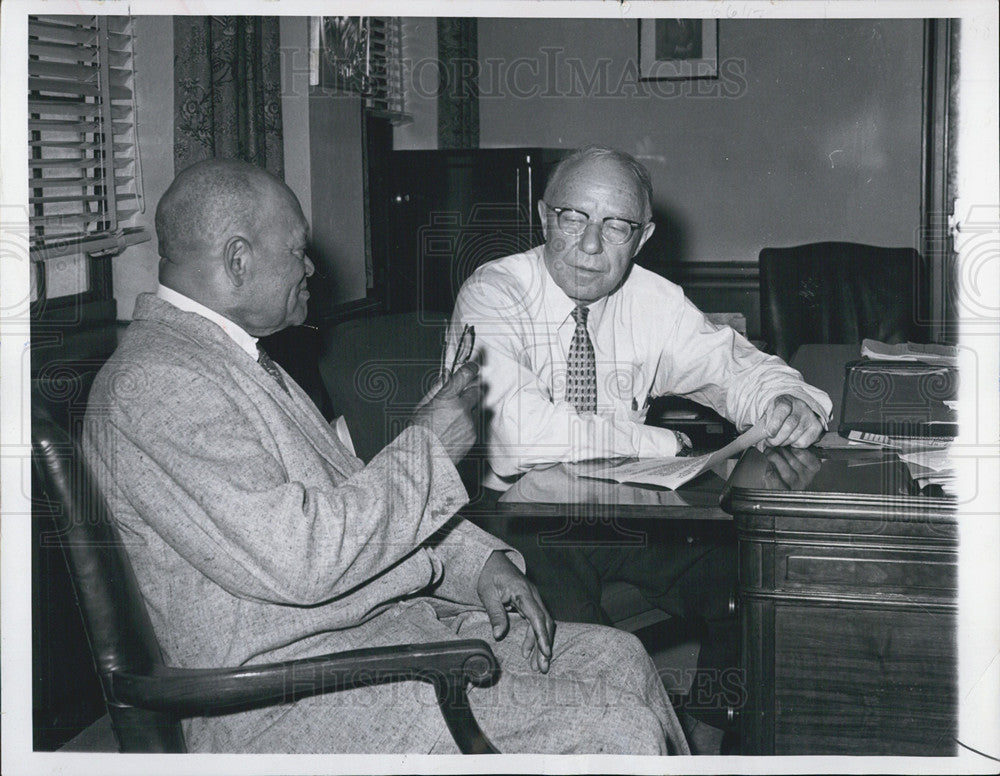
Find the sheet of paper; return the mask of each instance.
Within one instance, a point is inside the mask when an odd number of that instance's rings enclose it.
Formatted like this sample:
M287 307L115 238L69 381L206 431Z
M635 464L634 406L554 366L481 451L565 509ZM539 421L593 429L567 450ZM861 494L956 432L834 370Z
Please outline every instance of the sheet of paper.
M671 489L676 489L706 470L745 450L764 439L768 435L762 422L745 432L732 442L716 452L692 458L680 457L647 459L604 468L580 474L580 476L596 479L609 479L616 482L654 485Z
M945 450L925 450L912 452L899 455L900 459L909 465L919 467L936 472L942 472L949 471L954 469L954 465L949 456L949 452L946 448Z
M910 342L894 344L888 344L877 340L865 338L862 342L861 355L876 360L920 361L925 363L957 365L958 352L956 347L944 345L914 343Z

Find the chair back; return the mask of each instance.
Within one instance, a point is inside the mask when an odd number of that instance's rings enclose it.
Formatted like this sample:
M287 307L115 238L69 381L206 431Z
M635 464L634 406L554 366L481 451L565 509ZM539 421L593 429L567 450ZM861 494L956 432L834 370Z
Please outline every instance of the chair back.
M771 351L787 361L802 343L859 344L863 338L874 338L886 342L923 341L926 336L923 262L917 251L909 248L888 248L843 242L822 242L784 248L764 248L759 255L762 335Z
M33 465L44 495L55 505L54 534L64 554L94 662L121 752L184 752L185 746L179 721L172 717L119 704L114 700L112 678L116 671L147 673L162 662L162 655L120 534L74 437L55 419L45 397L33 392L32 413L32 441ZM92 375L84 379L89 386Z

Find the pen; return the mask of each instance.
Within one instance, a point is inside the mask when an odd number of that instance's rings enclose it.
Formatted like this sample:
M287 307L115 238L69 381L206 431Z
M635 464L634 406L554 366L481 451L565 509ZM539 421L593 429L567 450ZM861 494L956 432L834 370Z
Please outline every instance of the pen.
M439 366L439 383L443 384L446 379L446 365L447 361L446 357L447 353L447 347L442 348Z
M470 360L475 346L475 331L474 326L466 324L463 329L453 360L450 374L454 374L456 370L462 366Z

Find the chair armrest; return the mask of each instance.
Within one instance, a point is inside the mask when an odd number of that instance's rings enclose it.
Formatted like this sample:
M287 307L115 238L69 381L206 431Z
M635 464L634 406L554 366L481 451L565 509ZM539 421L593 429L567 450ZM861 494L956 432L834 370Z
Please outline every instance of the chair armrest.
M148 676L116 671L110 677L110 700L135 707L186 715L234 707L250 707L284 702L314 694L383 682L412 679L432 682L439 691L443 687L464 688L466 683L486 684L500 671L489 644L481 640L459 640L398 646L361 649L275 663L216 669L191 669L158 667Z

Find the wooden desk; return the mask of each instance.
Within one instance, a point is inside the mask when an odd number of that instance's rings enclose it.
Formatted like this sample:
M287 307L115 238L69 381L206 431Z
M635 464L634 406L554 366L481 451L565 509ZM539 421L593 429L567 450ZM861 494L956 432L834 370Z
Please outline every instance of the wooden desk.
M812 450L814 473L788 486L764 453L747 450L731 477L723 497L723 507L734 516L740 550L741 655L748 700L741 714L742 753L788 755L848 754L895 755L954 755L957 723L956 656L957 528L954 500L919 495L896 455L858 450ZM833 374L832 358L810 346L810 358ZM792 361L809 380L822 383L802 359ZM838 393L838 387L828 384L820 386Z
M729 522L732 518L719 505L726 479L714 472L706 472L675 491L659 488L616 483L577 477L572 464L560 464L550 467L540 467L528 472L499 499L498 508L507 514L544 515L582 514L626 519L639 518L668 518L682 520L717 520Z
M577 477L573 472L574 465L559 464L551 467L539 467L527 473L493 505L485 510L493 522L492 526L480 523L486 530L518 532L532 530L537 533L537 545L543 551L550 547L582 547L613 542L622 547L644 546L651 541L662 541L671 536L691 542L696 537L707 540L736 544L732 517L721 508L720 501L726 480L714 472L706 472L675 491L652 487L627 485Z

